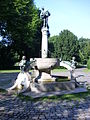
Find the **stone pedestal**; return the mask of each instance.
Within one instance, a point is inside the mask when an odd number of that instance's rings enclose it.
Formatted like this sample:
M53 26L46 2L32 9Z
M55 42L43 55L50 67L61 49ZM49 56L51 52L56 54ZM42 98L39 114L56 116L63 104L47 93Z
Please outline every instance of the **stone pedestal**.
M42 49L41 54L42 59L43 58L47 58L48 56L47 57L48 53L48 28L47 27L43 27L42 30L42 40L41 51Z
M41 75L39 80L38 78L38 83L46 83L51 82L55 82L55 80L56 78L51 76L49 73L45 72L41 72Z
M75 74L73 69L71 72L70 70L70 75L67 77L71 80L75 80Z
M55 91L59 92L57 91L61 92L59 91L70 90L74 90L75 88L75 82L73 79L72 81L62 82L54 82L56 81L50 82L42 82L36 85L37 91L44 92L57 92Z

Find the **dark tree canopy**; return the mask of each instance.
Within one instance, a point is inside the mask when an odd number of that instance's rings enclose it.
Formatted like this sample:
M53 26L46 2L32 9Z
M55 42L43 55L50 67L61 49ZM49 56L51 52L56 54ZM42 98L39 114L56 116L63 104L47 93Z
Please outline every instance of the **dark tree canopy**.
M40 48L41 32L41 21L39 17L39 11L34 4L34 1L32 0L0 0L0 35L4 37L3 38L4 41L6 37L11 44L10 47L14 53L15 55L16 53L20 56L25 55L29 58L32 57L39 57Z
M34 57L31 54L31 52L34 48L33 44L37 44L39 39L38 35L40 35L39 30L40 32L40 28L39 25L40 27L39 11L34 4L33 0L22 0L24 1L20 0L1 0L0 3L0 9L3 9L0 12L0 34L5 37L5 36L9 36L11 38L12 42L12 44L14 48L20 55L24 54L24 53L29 55L30 58L30 56ZM29 49L30 51L30 52L28 51ZM34 41L35 38L35 43Z

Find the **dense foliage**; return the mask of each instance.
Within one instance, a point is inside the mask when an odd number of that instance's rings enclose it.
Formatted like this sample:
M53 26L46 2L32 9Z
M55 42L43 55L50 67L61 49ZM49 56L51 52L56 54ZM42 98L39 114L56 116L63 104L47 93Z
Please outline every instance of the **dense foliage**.
M11 62L14 57L10 57L13 55L12 54L17 58L17 61L22 55L26 55L28 57L26 58L34 57L38 57L39 55L40 49L41 31L40 32L41 26L41 20L39 18L39 11L34 4L34 1L32 0L0 0L0 35L3 36L3 41L7 40L5 41L9 43L9 45L5 44L1 44L0 47L0 62L4 60L5 58L9 57L8 59L11 59ZM5 52L2 53L2 51L3 51ZM11 55L9 55L10 53ZM6 64L8 64L7 62ZM2 67L4 67L3 65ZM3 54L3 57L2 55Z
M49 54L50 52L49 56L54 57L62 58L62 60L69 60L69 61L71 60L73 56L77 59L75 60L81 64L87 64L87 62L90 57L90 39L82 38L78 39L77 36L76 36L71 32L67 30L63 30L59 35L55 36L49 38L49 52L50 50Z
M17 61L21 59L22 55L26 55L27 59L28 59L31 57L40 57L40 52L41 46L40 48L41 38L41 21L39 17L40 16L40 12L39 9L37 9L34 3L34 0L0 0L0 36L2 36L2 41L0 41L0 69L8 69L14 65ZM90 39L80 38L79 40L73 33L68 30L62 30L60 34L49 38L49 57L53 57L62 58L62 60L71 60L73 56L77 59L75 60L83 64L86 64L90 57Z
M73 56L75 57L78 62L79 60L79 47L80 49L78 38L71 32L67 30L63 30L59 35L60 36L55 36L50 38L49 41L49 48L52 52L51 56L54 57L62 58L64 60L71 60Z
M90 39L80 38L79 40L80 48L79 52L80 60L82 64L86 64L90 56Z
M87 68L90 69L90 58L87 62Z

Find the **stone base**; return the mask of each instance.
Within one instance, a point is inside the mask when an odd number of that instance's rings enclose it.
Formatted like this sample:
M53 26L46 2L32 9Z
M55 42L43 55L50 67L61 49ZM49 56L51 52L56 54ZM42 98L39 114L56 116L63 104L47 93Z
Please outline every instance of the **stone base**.
M29 92L31 91L24 93L23 94L23 95L32 97L33 98L34 98L47 97L45 96L49 97L47 96L58 96L66 94L71 94L83 92L87 92L87 89L85 88L76 88L73 90L66 90L60 91L46 92L38 92L40 93L33 92Z
M39 79L38 82L40 84L50 83L55 82L55 78L50 78L52 79Z
M51 82L55 82L55 80L56 78L51 76L49 73L43 72L42 71L40 78L38 79L38 83L46 83Z
M50 82L44 81L40 83L32 83L35 84L35 87L38 91L43 92L47 92L58 91L67 90L71 90L75 89L75 82L73 79L72 81L64 82Z
M75 81L70 81L66 82L57 82L47 83L43 84L43 86L46 92L47 91L54 91L67 90L71 90L75 89ZM43 91L42 88L41 91Z

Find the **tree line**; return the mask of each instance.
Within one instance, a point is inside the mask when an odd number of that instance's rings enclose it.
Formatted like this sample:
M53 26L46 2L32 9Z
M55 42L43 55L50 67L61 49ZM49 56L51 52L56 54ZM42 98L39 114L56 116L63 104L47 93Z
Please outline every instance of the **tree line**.
M73 58L71 57L75 57L77 62L81 63L82 64L87 64L87 62L90 57L90 39L82 38L77 39L79 38L73 34L73 33L68 30L64 30L60 32L60 34L49 38L49 51L51 51L50 56L53 57L61 58L63 60L67 60L69 61Z
M11 69L16 62L20 60L23 55L25 55L29 61L29 58L40 57L41 43L41 32L42 22L39 16L40 16L40 11L35 5L34 0L0 0L0 36L2 36L2 41L0 41L0 69ZM78 62L85 63L86 63L89 58L90 54L90 39L86 39L82 38L78 39L73 33L68 30L63 30L59 35L55 36L49 38L49 57L55 57L62 58L62 60L69 60L74 56Z

